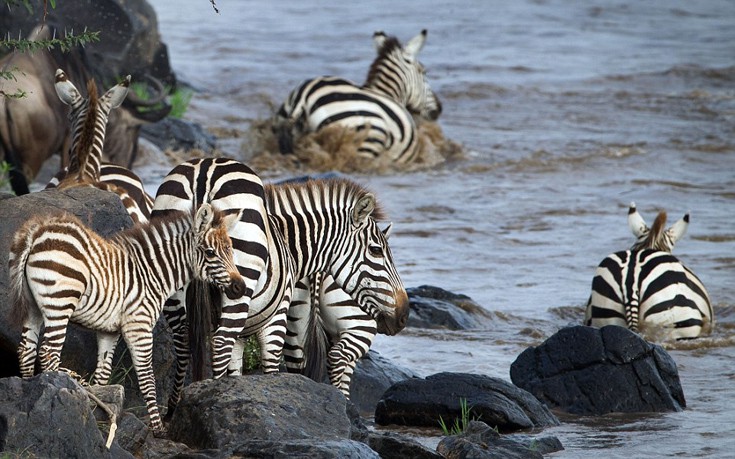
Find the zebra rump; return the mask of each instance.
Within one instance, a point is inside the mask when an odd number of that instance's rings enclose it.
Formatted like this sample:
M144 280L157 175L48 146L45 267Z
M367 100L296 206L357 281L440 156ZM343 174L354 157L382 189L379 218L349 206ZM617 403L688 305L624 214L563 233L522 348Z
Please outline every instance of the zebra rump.
M629 250L617 252L606 257L599 265L592 283L592 292L586 308L585 324L597 327L613 324L627 327L634 331L640 331L646 335L658 337L663 333L662 339L679 339L696 338L711 331L713 324L713 311L707 292L698 277L670 253L651 249Z

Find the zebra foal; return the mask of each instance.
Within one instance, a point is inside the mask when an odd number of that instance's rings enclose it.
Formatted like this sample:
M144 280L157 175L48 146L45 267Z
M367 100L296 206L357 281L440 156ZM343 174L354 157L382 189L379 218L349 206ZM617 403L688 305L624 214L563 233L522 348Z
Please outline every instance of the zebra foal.
M98 343L98 364L92 379L95 384L108 384L114 350L121 334L127 343L146 404L152 429L159 433L163 428L156 402L155 381L152 368L153 329L166 299L174 292L192 279L207 279L230 295L239 295L244 288L244 283L233 262L231 242L227 232L240 215L224 215L205 203L195 212L157 219L122 232L108 239L102 238L69 213L34 217L21 226L15 234L9 256L10 297L13 305L14 323L23 324L22 336L18 351L21 373L24 378L33 377L36 358L40 357L41 371L57 371L69 321L96 331ZM42 325L44 332L39 351L39 340Z
M669 228L665 229L666 213L660 211L650 229L636 209L635 203L630 204L628 216L629 227L637 239L631 249L614 253L605 258L598 267L592 282L592 291L586 307L585 324L597 327L608 325L620 325L652 337L660 337L665 340L696 338L711 331L714 323L713 309L705 287L696 275L671 254L674 245L686 232L689 222L689 213Z
M316 132L329 126L339 126L365 135L358 148L358 155L370 159L383 157L392 162L406 164L415 160L418 153L418 134L413 114L431 120L437 119L442 109L440 101L428 83L423 65L418 61L417 56L425 42L428 31L424 30L403 46L395 37L386 36L383 32L375 32L373 38L378 55L371 65L366 81L362 86L337 77L318 77L304 81L290 93L275 115L273 129L278 140L281 153L292 153L295 139L307 133Z

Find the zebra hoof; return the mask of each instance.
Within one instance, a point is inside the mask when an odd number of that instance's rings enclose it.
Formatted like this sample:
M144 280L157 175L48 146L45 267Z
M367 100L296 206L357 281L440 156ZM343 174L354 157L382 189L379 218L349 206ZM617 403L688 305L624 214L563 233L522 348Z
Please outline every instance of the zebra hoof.
M152 435L156 438L167 438L168 434L167 430L164 426L159 428L151 428Z

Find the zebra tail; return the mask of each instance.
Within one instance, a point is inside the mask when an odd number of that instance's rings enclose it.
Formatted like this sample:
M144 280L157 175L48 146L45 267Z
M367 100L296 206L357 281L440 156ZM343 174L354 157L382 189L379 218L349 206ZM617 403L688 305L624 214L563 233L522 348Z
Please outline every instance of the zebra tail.
M303 375L317 382L328 382L326 358L329 345L329 340L318 313L318 294L314 294L312 300L309 317L306 329L306 336L304 342L304 353L305 365Z
M31 249L36 236L36 230L40 225L40 220L34 220L22 226L15 236L9 254L9 297L11 308L9 319L9 323L17 328L23 325L28 316L30 307L37 307L29 287L25 274L25 270Z
M189 331L189 343L191 359L192 375L193 381L199 381L206 378L208 358L208 346L211 336L211 331L213 320L213 315L217 313L212 305L221 303L218 289L207 282L199 280L193 280L188 286L186 294L186 312Z

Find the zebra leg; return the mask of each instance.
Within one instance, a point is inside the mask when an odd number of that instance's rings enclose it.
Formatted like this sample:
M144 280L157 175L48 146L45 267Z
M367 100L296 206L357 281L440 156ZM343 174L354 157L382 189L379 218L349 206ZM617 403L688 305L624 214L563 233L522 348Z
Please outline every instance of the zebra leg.
M340 390L348 400L350 397L349 386L352 372L356 364L356 359L354 354L346 349L346 341L341 340L331 348L327 356L329 372L329 378L332 385Z
M112 363L117 343L120 335L117 333L111 333L97 332L97 338L98 352L97 365L92 380L92 384L108 385L112 370Z
M24 324L23 328L21 341L18 348L18 354L21 376L26 379L32 377L35 372L35 364L38 353L40 330L43 323L43 319L39 311L34 308L30 308L28 316Z
M160 436L164 434L164 429L157 404L155 380L152 365L152 356L153 338L152 329L143 330L140 323L133 323L123 331L123 335L130 351L137 377L139 386L144 398L149 416L150 424L152 430L155 436Z
M66 337L69 322L73 309L71 304L66 310L59 310L59 316L54 317L53 322L45 316L44 321L45 328L39 355L41 364L42 371L59 371L61 353Z
M284 343L287 326L287 312L290 298L286 297L279 306L278 309L265 325L257 334L257 338L260 346L261 356L261 365L263 373L267 374L274 373L278 373L284 348Z
M175 368L173 388L169 397L166 417L170 418L173 414L180 400L181 392L183 388L190 358L188 324L186 318L185 298L186 286L183 289L176 292L165 302L163 309L163 314L172 332L172 336L175 354Z
M228 376L237 376L242 375L243 363L243 356L245 348L247 337L239 337L234 343L232 356L230 362L228 366Z
M212 370L214 379L218 379L226 375L231 361L236 340L243 330L247 318L252 291L248 291L245 295L235 300L231 300L223 295L222 313L220 318L219 325L213 337L213 345Z
M287 328L283 352L285 364L287 371L293 373L303 373L305 365L305 358L304 349L310 312L311 302L311 296L308 285L305 279L296 282L293 292L293 299L287 311Z

